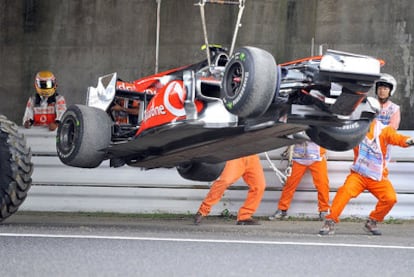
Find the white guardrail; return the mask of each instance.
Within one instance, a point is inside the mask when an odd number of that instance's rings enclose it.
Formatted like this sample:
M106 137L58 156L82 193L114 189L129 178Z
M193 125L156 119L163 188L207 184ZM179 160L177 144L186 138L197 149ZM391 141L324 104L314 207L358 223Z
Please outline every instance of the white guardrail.
M124 213L162 213L195 214L202 200L207 193L211 183L190 181L180 177L175 169L164 169L142 170L133 167L109 168L109 162L104 162L100 167L93 169L86 169L69 167L60 162L56 155L55 140L56 133L43 128L26 129L22 128L19 130L24 133L33 153L34 172L32 176L33 184L25 201L19 210L32 211L97 212ZM414 219L414 147L406 148L393 147L392 152L392 161L390 165L390 178L398 194L398 202L386 218ZM308 217L314 217L318 216L317 207L317 196L310 173L307 172L299 185L289 210L289 216ZM267 182L266 192L256 215L261 216L269 215L275 211L280 196L282 185L267 161L265 155L261 154L262 162ZM328 166L331 191L330 196L332 200L337 189L341 185L347 176L352 159L352 151L340 152L328 151ZM227 191L220 202L213 209L211 215L217 215L226 209L235 215L245 199L247 187L241 178ZM375 206L376 200L370 193L362 193L358 198L352 199L343 212L343 217L366 217ZM280 155L284 149L278 149L268 153L274 164L282 171L286 168L286 161L280 162ZM404 134L414 135L414 131L400 131Z

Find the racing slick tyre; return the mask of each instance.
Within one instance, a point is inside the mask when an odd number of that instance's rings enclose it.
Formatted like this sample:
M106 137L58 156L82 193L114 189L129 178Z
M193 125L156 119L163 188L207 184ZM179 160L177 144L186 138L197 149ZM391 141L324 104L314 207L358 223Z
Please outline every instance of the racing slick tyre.
M177 166L177 170L180 176L186 179L196 181L203 181L210 182L215 180L219 177L223 170L225 165L225 162L215 164L200 162L190 162Z
M63 115L57 131L56 145L58 157L64 164L76 167L89 168L94 168L99 166L105 157L105 151L111 141L111 128L112 122L105 111L95 108L82 105L70 105Z
M253 47L243 47L236 51L226 66L222 83L222 98L228 111L242 118L251 118L260 116L266 112L270 105L275 95L277 80L277 66L274 57L268 52L262 49Z
M27 146L25 136L19 133L17 125L10 121L4 116L0 114L0 222L16 212L19 207L24 201L31 186L32 182L31 176L33 171L33 165L31 161L31 157L32 155L30 147Z
M370 120L360 120L345 125L340 127L324 126L311 126L311 129L306 130L306 134L309 136L312 141L321 146L329 150L336 151L346 151L351 149L360 143L363 139L367 133L370 127Z

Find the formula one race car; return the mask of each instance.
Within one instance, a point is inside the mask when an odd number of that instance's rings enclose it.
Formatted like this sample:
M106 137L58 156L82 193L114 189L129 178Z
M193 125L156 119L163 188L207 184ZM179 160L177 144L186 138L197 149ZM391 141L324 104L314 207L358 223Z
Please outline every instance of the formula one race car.
M223 169L224 161L255 153L259 153L304 141L309 139L330 150L339 151L351 149L362 140L379 108L379 104L374 98L368 97L368 92L380 76L380 61L371 57L329 50L324 56L313 57L277 65L273 56L265 50L253 47L243 47L233 52L218 46L210 46L205 48L207 55L206 60L128 82L122 80L114 73L100 77L97 86L88 88L87 105L71 105L63 115L57 134L57 149L60 160L70 166L89 168L98 167L103 160L109 159L112 167L127 165L148 169L177 167L179 174L184 178L202 181L213 181ZM139 103L139 112L135 121L118 123L111 108L120 100Z

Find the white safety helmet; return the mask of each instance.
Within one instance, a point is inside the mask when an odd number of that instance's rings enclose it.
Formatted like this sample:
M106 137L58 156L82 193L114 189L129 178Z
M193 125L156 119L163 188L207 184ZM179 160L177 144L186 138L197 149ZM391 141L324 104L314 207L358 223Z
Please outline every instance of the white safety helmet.
M376 81L375 86L375 94L377 94L377 87L381 85L386 86L390 88L390 98L395 93L397 86L397 84L395 78L389 74L385 73L382 73L379 79Z

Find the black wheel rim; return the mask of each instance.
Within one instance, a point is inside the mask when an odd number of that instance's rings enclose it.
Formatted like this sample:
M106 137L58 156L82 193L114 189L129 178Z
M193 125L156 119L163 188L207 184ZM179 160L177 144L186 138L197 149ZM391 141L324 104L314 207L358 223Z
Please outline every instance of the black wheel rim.
M238 95L242 87L243 80L244 76L244 70L243 65L239 62L234 62L230 67L228 71L227 80L227 85L226 89L227 93L230 98L233 98Z
M76 130L78 123L79 122L72 117L67 117L61 125L61 130L59 136L59 147L61 152L65 154L71 152L75 144L76 134Z

